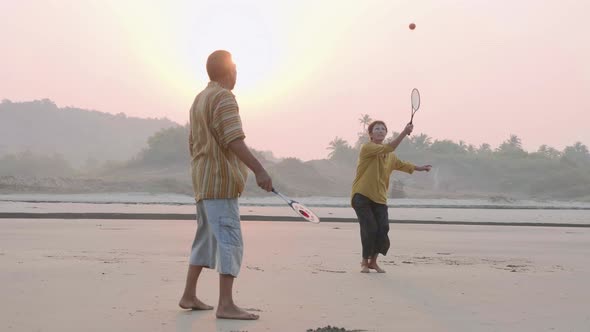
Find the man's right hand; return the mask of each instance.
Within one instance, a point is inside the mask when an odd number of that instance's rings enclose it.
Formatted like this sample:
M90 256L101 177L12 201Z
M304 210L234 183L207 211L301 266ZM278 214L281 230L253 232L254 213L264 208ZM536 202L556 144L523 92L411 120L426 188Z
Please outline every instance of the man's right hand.
M266 171L255 156L251 152L246 145L243 138L233 140L233 141L228 144L228 148L234 153L238 156L238 157L248 168L254 172L256 179L257 185L264 190L268 192L272 191L272 181L270 177Z
M268 192L272 190L273 186L272 184L272 180L269 175L265 170L262 170L262 171L255 173L256 181L258 186L262 189Z

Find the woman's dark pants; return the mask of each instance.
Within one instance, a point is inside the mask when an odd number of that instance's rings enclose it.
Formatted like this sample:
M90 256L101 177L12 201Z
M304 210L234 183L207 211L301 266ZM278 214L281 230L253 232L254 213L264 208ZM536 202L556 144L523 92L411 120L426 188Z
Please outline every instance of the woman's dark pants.
M374 202L365 196L357 193L352 197L352 205L355 211L359 221L362 247L362 258L369 259L379 253L385 256L390 246L390 242L388 236L389 229L388 208L386 204L379 204Z

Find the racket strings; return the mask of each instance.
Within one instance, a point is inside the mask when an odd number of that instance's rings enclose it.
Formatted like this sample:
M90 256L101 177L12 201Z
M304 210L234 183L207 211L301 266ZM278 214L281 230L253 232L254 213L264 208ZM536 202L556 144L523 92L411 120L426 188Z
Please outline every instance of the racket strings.
M413 118L415 114L418 110L420 106L420 94L418 90L419 89L414 88L412 91L411 96L411 105L412 109L411 114L411 119L410 123L413 123Z

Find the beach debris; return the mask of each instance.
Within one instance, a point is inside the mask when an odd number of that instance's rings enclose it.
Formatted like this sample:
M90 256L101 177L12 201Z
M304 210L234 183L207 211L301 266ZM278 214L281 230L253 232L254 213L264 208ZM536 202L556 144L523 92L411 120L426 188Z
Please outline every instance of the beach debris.
M506 266L506 270L508 270L511 272L524 272L528 270L527 267L527 265L519 265L513 264L509 264L507 265Z
M256 266L247 266L248 269L253 270L264 272L264 270Z
M496 195L494 196L490 196L489 199L491 202L496 203L514 203L515 201L514 199L501 195Z
M319 271L325 272L336 273L346 273L346 271L340 270L332 270L320 268L316 269Z
M347 330L347 329L329 325L325 327L320 327L316 329L307 329L306 332L358 332L367 331L365 330L356 329L352 330Z

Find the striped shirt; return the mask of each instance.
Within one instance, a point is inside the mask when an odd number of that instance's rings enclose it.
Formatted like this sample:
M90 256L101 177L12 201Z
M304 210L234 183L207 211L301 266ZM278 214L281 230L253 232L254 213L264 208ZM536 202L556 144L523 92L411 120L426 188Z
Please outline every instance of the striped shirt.
M191 157L192 177L195 200L233 198L239 197L244 188L247 176L247 169L245 164L229 149L228 144L237 139L245 138L239 113L239 109L234 95L228 90L222 87L216 82L211 81L202 92L197 95L190 110L190 123L189 146Z
M356 193L362 194L376 203L382 204L386 204L390 177L391 173L395 170L401 171L412 174L416 168L413 164L402 161L393 153L393 147L387 144L379 144L372 142L368 142L362 146L358 160L356 177L353 183L352 190L352 197Z

